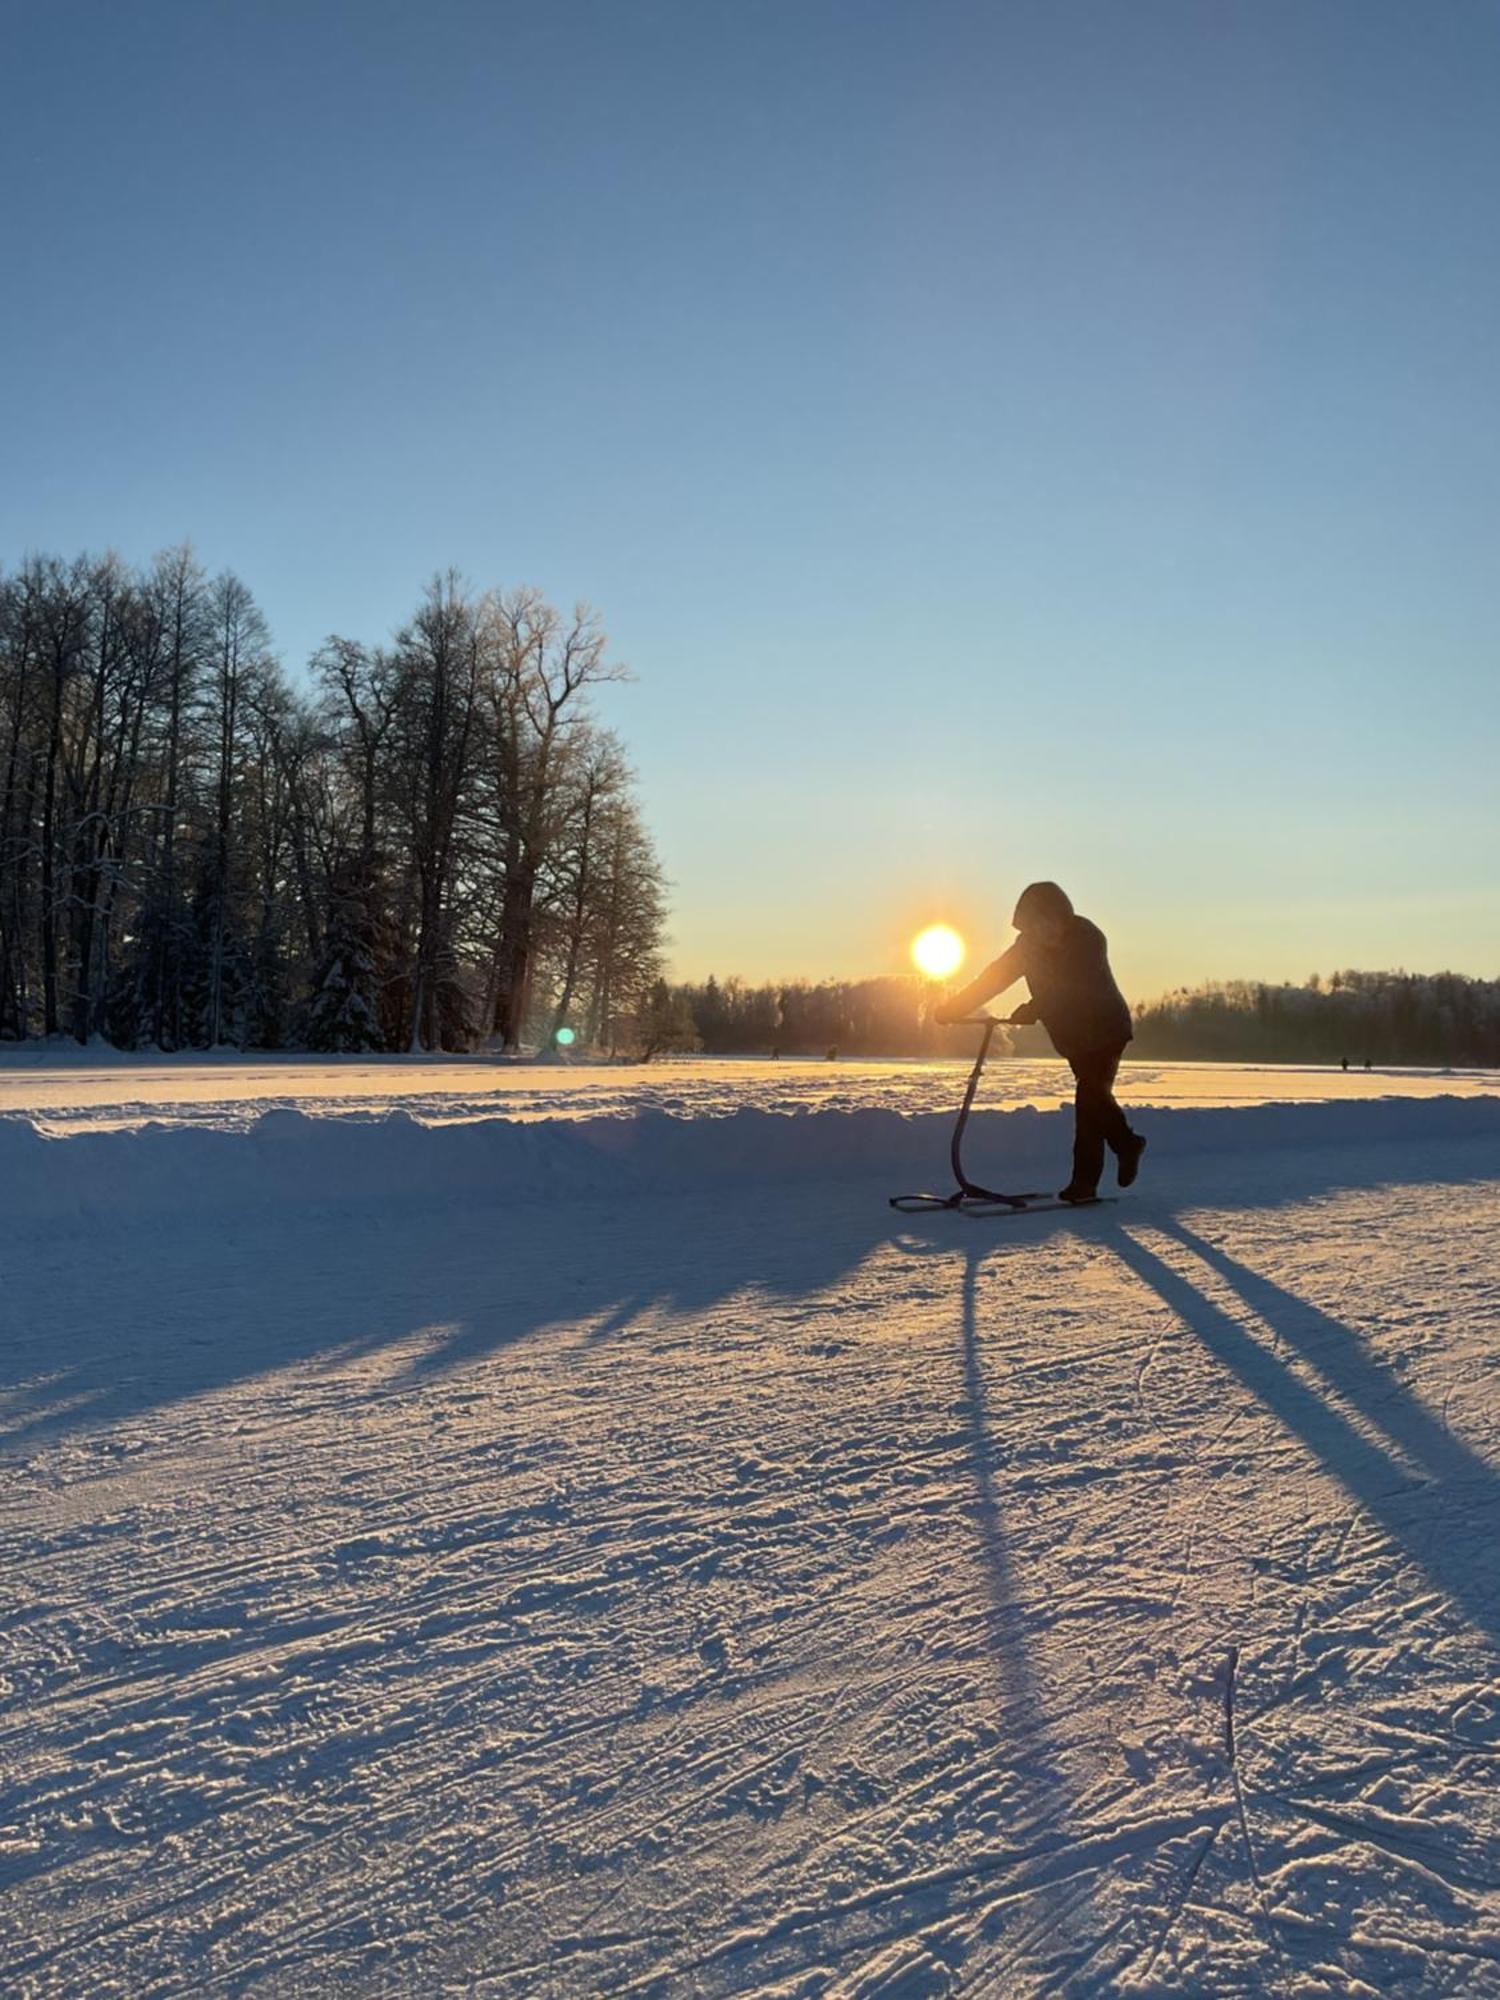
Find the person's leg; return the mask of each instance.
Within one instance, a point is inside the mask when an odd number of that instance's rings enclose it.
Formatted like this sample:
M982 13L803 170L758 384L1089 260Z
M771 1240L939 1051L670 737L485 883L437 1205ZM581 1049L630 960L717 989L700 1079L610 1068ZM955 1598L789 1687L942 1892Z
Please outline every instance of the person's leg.
M1133 1179L1144 1143L1132 1131L1112 1089L1123 1051L1120 1046L1069 1058L1076 1082L1074 1159L1070 1190L1084 1195L1096 1192L1107 1145L1122 1163L1122 1185Z
M1100 1053L1091 1068L1091 1081L1099 1091L1095 1111L1104 1140L1116 1156L1118 1185L1123 1189L1135 1184L1147 1141L1133 1130L1113 1093L1113 1084L1123 1052L1122 1047Z
M1109 1097L1108 1080L1101 1081L1098 1056L1090 1054L1068 1058L1075 1078L1075 1132L1072 1175L1069 1188L1077 1194L1092 1194L1097 1188L1104 1162L1106 1123L1105 1102Z
M1096 1065L1095 1078L1099 1092L1098 1114L1104 1140L1118 1158L1134 1150L1135 1136L1122 1109L1113 1094L1113 1087L1123 1053L1123 1047L1099 1052L1092 1060Z

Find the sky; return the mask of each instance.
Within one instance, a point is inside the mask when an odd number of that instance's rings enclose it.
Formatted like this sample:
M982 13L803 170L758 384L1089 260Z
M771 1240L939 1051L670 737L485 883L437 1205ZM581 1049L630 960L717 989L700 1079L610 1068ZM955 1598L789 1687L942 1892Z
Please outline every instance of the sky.
M1500 973L1500 396L1500 6L1341 0L967 4L967 0L421 0L132 0L0 3L0 557L114 548L135 562L184 539L253 588L294 679L325 634L385 638L439 568L595 604L634 680L602 703L629 746L672 888L672 961L683 976L859 976L898 969L917 925L941 918L998 951L1020 886L1051 876L1107 931L1126 991L1358 966Z

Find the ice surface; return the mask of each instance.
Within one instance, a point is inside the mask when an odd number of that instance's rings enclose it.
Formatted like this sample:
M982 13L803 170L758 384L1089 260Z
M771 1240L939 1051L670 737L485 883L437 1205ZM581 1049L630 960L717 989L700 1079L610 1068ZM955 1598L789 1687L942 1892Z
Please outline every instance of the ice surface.
M892 1215L886 1192L944 1181L953 1069L689 1065L680 1076L529 1074L511 1121L467 1081L458 1120L432 1065L394 1113L377 1065L321 1067L313 1090L266 1066L119 1066L29 1072L44 1136L7 1100L0 1155L0 1988L28 1995L367 1994L1500 1994L1500 1097L1481 1079L1317 1079L1300 1093L1263 1073L1161 1071L1145 1177L1115 1209L993 1220ZM1065 1168L1066 1120L1011 1098L975 1120L973 1166L987 1176Z

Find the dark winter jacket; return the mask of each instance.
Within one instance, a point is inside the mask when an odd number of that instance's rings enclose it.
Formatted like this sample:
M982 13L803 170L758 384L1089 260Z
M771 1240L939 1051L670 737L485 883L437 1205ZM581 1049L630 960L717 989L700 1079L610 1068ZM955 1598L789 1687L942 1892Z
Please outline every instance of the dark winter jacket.
M1130 1010L1109 969L1105 936L1090 920L1074 915L1056 944L1047 949L1034 932L1022 932L1010 948L943 1009L946 1014L961 1016L1025 977L1037 1014L1060 1054L1066 1058L1124 1046L1133 1036Z

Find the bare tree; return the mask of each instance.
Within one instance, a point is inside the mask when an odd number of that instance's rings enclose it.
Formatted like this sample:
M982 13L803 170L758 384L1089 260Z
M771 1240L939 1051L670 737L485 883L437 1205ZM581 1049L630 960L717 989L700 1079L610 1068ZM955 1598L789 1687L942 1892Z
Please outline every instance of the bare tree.
M208 608L213 644L203 683L205 713L213 761L213 823L198 899L202 945L207 960L201 1024L206 1045L212 1048L226 1038L229 962L242 951L244 938L237 934L236 836L238 821L236 794L245 747L242 737L248 706L257 695L263 707L273 672L267 625L247 587L228 571L211 584Z
M594 614L581 607L565 620L534 590L473 597L453 574L436 579L388 647L332 637L314 658L315 699L292 693L272 656L266 623L244 583L228 572L210 582L187 546L134 573L118 559L35 557L0 579L0 1037L107 1034L127 1046L280 1045L314 1033L325 1046L462 1047L491 1025L510 1049L573 1018L615 1032L658 967L663 894L622 748L592 714L593 690L619 677Z
M538 890L542 871L562 831L560 771L585 690L624 677L624 669L606 662L606 638L595 614L586 606L578 606L566 622L533 590L487 599L484 618L490 665L487 688L490 712L489 801L493 812L503 886L494 951L494 1030L508 1050L519 1046L529 1012Z
M409 1050L443 1046L445 1001L451 1008L456 994L449 922L461 811L471 786L480 682L480 644L475 610L452 572L432 582L417 613L396 639L393 789L413 875Z

